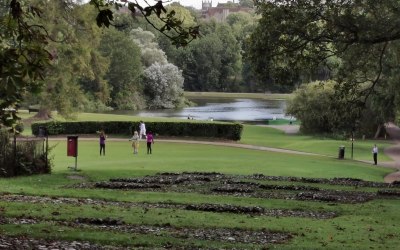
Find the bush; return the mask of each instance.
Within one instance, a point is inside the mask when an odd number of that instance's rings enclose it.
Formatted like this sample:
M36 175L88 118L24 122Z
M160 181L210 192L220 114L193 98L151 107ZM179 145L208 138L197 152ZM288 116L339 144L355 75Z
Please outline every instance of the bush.
M10 137L8 132L4 130L0 130L0 176L7 177L17 176L22 175L27 175L47 173L51 173L51 165L50 160L46 159L47 155L44 149L43 140L29 140L17 141L16 145L10 141Z
M299 89L294 92L293 97L288 103L286 112L301 121L300 129L303 133L310 134L316 134L329 135L336 138L347 138L352 131L358 136L365 135L369 137L374 135L379 125L385 123L381 113L376 108L377 104L370 103L370 100L361 110L359 104L363 101L355 102L350 102L345 99L338 96L335 90L336 82L331 81L317 82L302 85Z
M199 137L216 138L234 140L240 140L243 127L241 124L225 123L220 123L178 122L146 122L146 129L160 136L180 136ZM40 125L46 127L49 135L70 134L95 134L98 130L102 129L109 134L114 134L131 135L134 130L139 130L139 122L116 121L108 122L86 121L80 122L56 122L34 123L31 125L33 134L38 135Z

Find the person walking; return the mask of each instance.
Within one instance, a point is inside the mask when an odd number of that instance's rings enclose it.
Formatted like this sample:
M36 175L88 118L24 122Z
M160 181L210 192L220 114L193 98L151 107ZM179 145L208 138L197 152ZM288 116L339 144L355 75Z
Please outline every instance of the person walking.
M154 144L154 140L153 135L150 130L147 134L146 138L147 142L147 154L152 154L152 144Z
M143 135L146 139L146 127L144 122L142 121L140 121L139 130L139 140L140 138L141 140Z
M133 154L138 154L139 142L139 136L137 131L134 131L134 133L131 139L128 140L131 141L132 141Z
M374 165L377 165L377 159L378 151L378 147L375 145L377 144L375 144L372 150L373 155Z
M102 152L104 157L105 155L105 146L106 136L104 130L100 130L102 131L98 131L99 135L100 152L100 157L102 154Z

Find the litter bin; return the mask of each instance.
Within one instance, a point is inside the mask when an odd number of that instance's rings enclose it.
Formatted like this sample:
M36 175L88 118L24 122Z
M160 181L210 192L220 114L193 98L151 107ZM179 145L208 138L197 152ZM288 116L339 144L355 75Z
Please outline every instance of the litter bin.
M78 153L78 136L67 136L67 156L77 157Z
M338 159L344 159L345 151L345 146L340 146L339 148Z

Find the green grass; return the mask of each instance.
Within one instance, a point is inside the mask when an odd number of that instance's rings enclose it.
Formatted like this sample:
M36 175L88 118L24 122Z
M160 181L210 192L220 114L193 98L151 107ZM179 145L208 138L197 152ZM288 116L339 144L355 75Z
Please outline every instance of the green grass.
M303 151L308 152L337 157L339 146L345 146L345 158L350 159L351 157L351 140L336 140L328 138L323 138L315 136L293 135L287 135L282 131L272 128L249 125L245 125L242 135L241 143L255 145ZM363 140L356 138L353 144L353 159L372 161L371 148L376 142L381 152L379 155L379 161L391 161L391 159L382 153L386 147L391 145L391 141L381 141ZM187 121L182 119L162 118L144 118L125 115L117 115L93 113L80 113L76 116L78 121L137 121L141 120L148 121L163 121L167 120L176 121ZM287 121L278 120L272 121L271 125L279 125ZM26 127L23 135L30 135L31 133L30 127Z
M28 235L41 238L73 240L87 240L101 244L136 247L160 248L170 243L189 248L219 248L260 249L266 246L249 244L234 244L191 239L177 239L166 233L159 235L121 233L87 228L74 228L57 224L57 220L75 221L78 217L109 218L116 218L135 225L170 225L176 227L215 228L235 228L257 230L266 229L293 233L293 239L284 244L267 246L272 249L396 249L400 242L397 222L400 218L400 199L379 199L359 204L345 204L278 199L267 199L194 193L157 192L129 190L87 189L73 189L69 185L81 182L100 181L115 177L134 177L154 174L160 172L172 172L195 171L245 175L259 173L266 175L328 178L341 177L359 178L372 181L383 181L383 177L393 170L350 160L350 142L302 135L287 135L277 129L245 125L241 143L311 152L330 156L307 156L219 146L161 142L156 139L152 155L145 154L145 143L141 142L139 155L133 155L129 140L119 141L107 140L106 156L99 156L99 147L97 139L89 141L79 138L78 172L71 171L68 167L74 165L74 158L66 156L66 138L51 142L54 165L53 174L0 179L0 186L2 193L21 194L39 196L52 196L85 198L114 201L157 203L162 202L184 204L214 203L247 206L258 206L270 209L286 209L337 212L339 216L332 219L318 219L291 217L254 216L224 213L216 213L157 208L145 210L139 207L122 207L107 205L83 205L21 202L0 200L0 209L3 217L37 217L44 221L34 225L23 225L1 224L0 229L2 234L15 235ZM354 144L354 158L360 160L371 160L371 148L375 141L362 141L356 140ZM113 116L101 114L80 114L77 119L88 120L135 120L143 118L127 116ZM324 189L376 192L377 188L364 188L333 186L321 184L310 184ZM336 159L339 145L346 145L346 160ZM390 144L384 141L378 141L380 152ZM277 181L264 181L265 183L283 185L292 183ZM83 176L84 180L70 178L75 175ZM381 153L380 160L389 159Z
M289 125L290 120L286 119L277 119L275 120L271 119L273 120L268 120L268 124L266 121L264 125ZM292 120L292 125L300 125L300 122L297 120L293 121Z
M273 128L248 125L246 125L243 131L241 143L268 147L272 147L295 150L320 154L334 157L338 157L339 146L345 146L345 158L350 159L351 157L351 140L337 140L313 136L297 135L288 135L283 132ZM362 140L356 139L353 143L353 159L360 160L372 161L372 155L371 151L374 144L376 143L381 153L379 155L379 161L392 161L389 157L383 154L384 149L393 144L389 141Z

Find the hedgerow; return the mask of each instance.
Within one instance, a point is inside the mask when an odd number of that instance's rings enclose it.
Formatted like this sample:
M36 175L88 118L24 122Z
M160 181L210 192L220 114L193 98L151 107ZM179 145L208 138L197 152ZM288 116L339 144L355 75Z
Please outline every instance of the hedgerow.
M146 122L146 129L159 136L199 137L210 138L215 138L233 140L237 141L240 140L243 127L242 125L237 123L199 122ZM103 130L108 134L114 134L129 135L133 133L133 131L139 129L139 122L137 121L132 122L126 121L106 121L102 122L98 121L59 122L57 121L34 123L31 125L33 134L38 135L39 131L39 127L45 127L49 135L76 134L95 134L98 130Z

